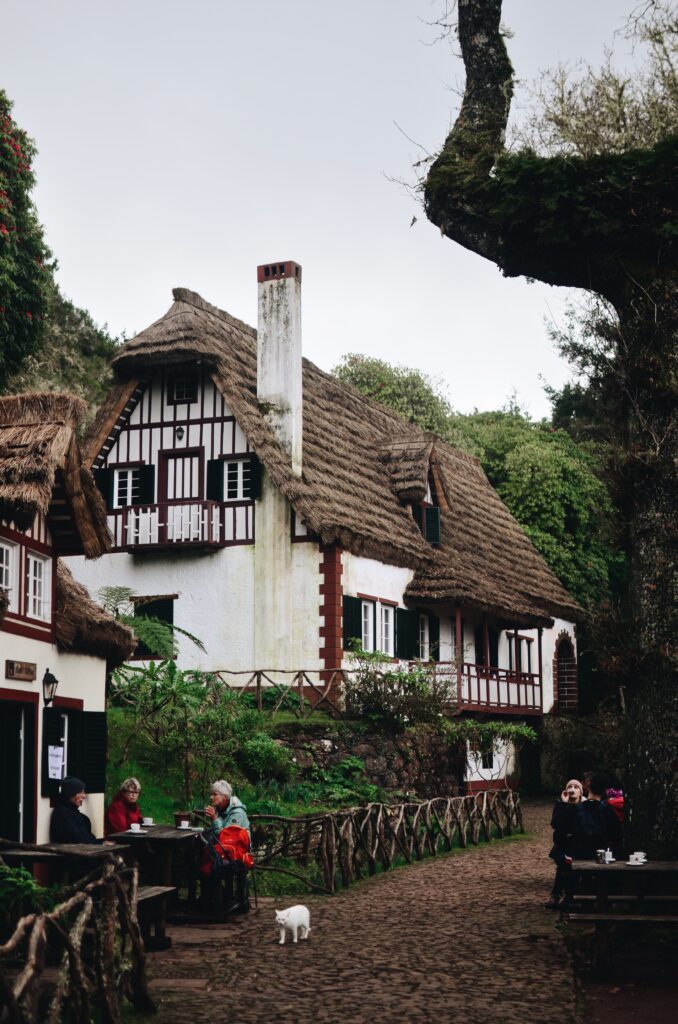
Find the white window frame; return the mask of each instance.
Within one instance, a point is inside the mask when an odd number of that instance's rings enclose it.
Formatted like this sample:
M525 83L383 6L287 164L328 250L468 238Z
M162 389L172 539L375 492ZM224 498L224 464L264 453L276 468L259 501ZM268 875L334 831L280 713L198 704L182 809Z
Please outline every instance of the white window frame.
M0 541L0 553L2 553L2 560L0 564L0 590L6 590L8 598L8 611L16 613L18 609L18 586L17 588L19 548L17 544L3 538Z
M139 467L129 467L117 468L113 467L114 471L113 496L113 508L117 509L127 507L131 507L135 503L130 499L134 497L136 491L137 499L139 495L140 481ZM125 492L126 500L122 501L120 495L120 484L123 479L125 480Z
M249 456L237 459L224 459L224 501L229 502L251 500L251 487L252 483L251 474L251 458ZM237 466L236 490L235 494L229 494L229 467Z
M26 617L33 619L48 622L51 618L52 597L51 588L52 579L51 568L51 558L27 549L26 556L26 569L25 573L26 587L25 603L26 607Z
M428 661L430 656L430 645L429 622L428 614L420 614L419 619L419 660Z
M395 656L395 609L392 605L380 603L379 607L380 611L380 650L385 654L391 657Z
M375 602L366 600L362 600L361 605L361 629L362 649L365 651L375 651L375 646L374 626L375 614Z

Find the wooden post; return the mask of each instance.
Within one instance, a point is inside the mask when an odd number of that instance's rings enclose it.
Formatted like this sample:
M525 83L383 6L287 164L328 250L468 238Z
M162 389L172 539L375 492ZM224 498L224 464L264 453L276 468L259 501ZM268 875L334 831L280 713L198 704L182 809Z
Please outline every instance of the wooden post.
M542 639L543 631L542 627L538 627L538 668L539 686L540 706L542 711L544 710L543 705L543 672L542 649ZM534 702L534 687L533 689L533 704Z
M256 703L258 711L261 712L262 710L262 696L261 677L261 673L262 672L258 671L255 673L256 677Z
M461 609L458 604L455 609L455 659L457 663L457 700L458 708L461 708L462 700L462 687L463 655L463 637L461 615Z

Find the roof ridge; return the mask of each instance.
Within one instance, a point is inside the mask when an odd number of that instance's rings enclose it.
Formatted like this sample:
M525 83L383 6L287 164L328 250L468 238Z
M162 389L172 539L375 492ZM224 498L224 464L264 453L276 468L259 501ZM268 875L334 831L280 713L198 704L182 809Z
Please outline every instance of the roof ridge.
M204 299L200 294L190 289L180 287L172 288L173 299L178 302L184 302L224 320L232 326L234 326L255 337L258 333L255 328L222 309ZM161 320L169 318L167 313Z

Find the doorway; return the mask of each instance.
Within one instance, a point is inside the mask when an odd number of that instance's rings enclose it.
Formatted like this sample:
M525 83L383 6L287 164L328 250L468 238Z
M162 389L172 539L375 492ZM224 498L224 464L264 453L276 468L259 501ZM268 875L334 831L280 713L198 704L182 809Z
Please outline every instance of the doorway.
M2 782L0 789L0 836L16 842L31 842L35 840L35 799L36 793L35 746L35 705L33 701L0 699L0 778Z

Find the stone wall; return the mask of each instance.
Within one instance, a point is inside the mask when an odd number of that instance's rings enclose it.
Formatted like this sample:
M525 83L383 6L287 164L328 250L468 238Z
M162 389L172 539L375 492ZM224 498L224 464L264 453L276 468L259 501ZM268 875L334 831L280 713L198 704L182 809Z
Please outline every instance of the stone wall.
M463 763L445 736L434 728L421 726L394 737L343 728L329 729L321 738L316 734L301 731L291 736L279 735L279 740L289 748L303 776L314 767L329 768L341 762L351 755L361 758L365 764L367 778L384 789L410 793L427 798L442 795L458 795Z

